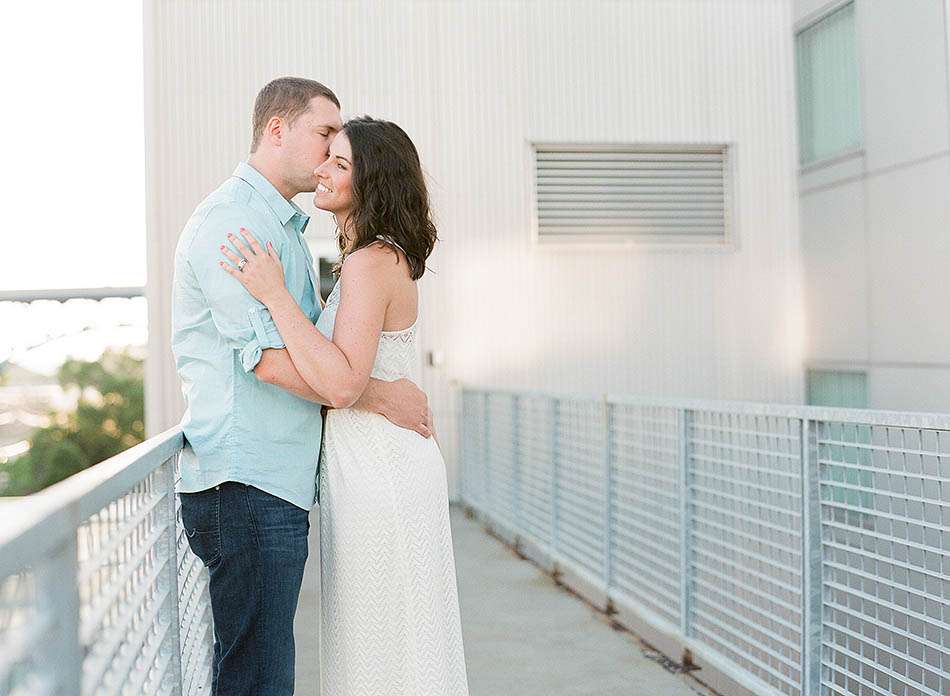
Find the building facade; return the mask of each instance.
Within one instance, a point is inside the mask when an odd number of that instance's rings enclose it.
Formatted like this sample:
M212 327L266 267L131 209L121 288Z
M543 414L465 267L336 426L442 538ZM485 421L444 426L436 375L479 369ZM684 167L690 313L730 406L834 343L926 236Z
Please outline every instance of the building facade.
M145 10L148 166L150 345L148 400L151 432L173 425L182 408L168 345L170 264L178 233L193 207L248 154L251 104L258 89L274 76L305 75L329 84L342 99L344 116L367 113L395 120L413 137L428 173L441 239L422 285L420 381L429 392L453 484L456 480L456 385L601 393L605 392L800 403L804 397L802 269L798 225L793 8L790 0L649 0L641 2L247 2L149 2ZM635 170L659 157L671 168L682 152L724 152L720 186L707 187L726 212L723 243L651 240L622 235L550 243L539 240L537 205L542 188L537 145L581 150L615 149L599 166L618 161ZM307 233L316 255L332 255L332 228L318 212ZM643 200L661 200L667 183L651 181ZM679 170L688 186L694 173Z
M904 2L796 0L795 9L799 77L800 165L799 179L807 325L806 358L809 400L813 403L914 411L950 411L950 323L942 316L950 300L950 75L948 68L948 3L944 0L916 0Z

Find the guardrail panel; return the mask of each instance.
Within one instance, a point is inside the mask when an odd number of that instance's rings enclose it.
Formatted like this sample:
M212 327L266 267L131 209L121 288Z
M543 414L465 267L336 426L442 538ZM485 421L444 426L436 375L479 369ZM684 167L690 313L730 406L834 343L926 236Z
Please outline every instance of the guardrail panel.
M673 408L615 404L609 435L611 439L611 510L612 554L610 586L636 603L642 604L675 626L680 624L680 561L681 543L679 445L677 411Z
M901 696L936 696L950 693L950 474L950 431L832 422L817 423L820 476L823 567L823 606L822 687L832 694L897 694Z
M795 696L801 693L802 519L801 454L801 424L797 419L767 416L696 411L691 416L688 433L691 514L691 605L690 628L694 635L779 692Z
M485 449L488 424L485 411L486 396L481 392L463 389L461 397L462 404L461 417L460 456L462 464L462 496L467 502L487 510L487 455Z
M173 491L161 485L159 471L154 471L132 489L83 522L78 529L79 549L80 640L84 653L82 692L86 694L113 693L117 685L132 685L134 693L159 693L173 656L168 644L170 624L165 615L165 604L178 601L171 588L161 586L160 578L168 563L176 563L159 543L165 530L159 518L159 507Z
M605 406L601 400L565 399L559 403L557 428L558 494L556 502L558 509L558 551L591 577L606 585L604 574L606 547L606 534L604 513L607 503L607 484L604 465L606 442Z
M487 394L487 418L489 433L486 444L488 478L491 483L489 498L490 509L504 525L513 530L517 527L518 500L516 462L516 446L514 429L515 413L514 397L509 394Z
M548 548L553 541L552 526L554 490L553 454L554 423L552 401L549 397L527 395L520 398L517 418L519 439L516 444L518 451L517 457L520 469L520 518L526 535Z
M39 659L43 653L42 644L56 631L55 619L40 603L37 593L35 571L31 568L0 580L0 694L19 696L54 693L65 688L65 684L41 665Z
M175 532L179 611L179 636L181 652L181 670L182 678L181 693L185 696L205 696L210 693L212 673L211 669L213 654L213 626L207 573L203 564L191 550L181 520L181 500L176 496L175 504L176 526Z

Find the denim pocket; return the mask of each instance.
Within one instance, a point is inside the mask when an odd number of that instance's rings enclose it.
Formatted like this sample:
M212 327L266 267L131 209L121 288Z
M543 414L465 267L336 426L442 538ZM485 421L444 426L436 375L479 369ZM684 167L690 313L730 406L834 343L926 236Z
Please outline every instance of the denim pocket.
M248 486L245 491L248 514L258 543L265 554L278 554L290 560L306 560L308 553L309 511L253 486Z
M212 567L220 558L220 492L217 488L196 493L180 493L182 523L190 548L206 567Z

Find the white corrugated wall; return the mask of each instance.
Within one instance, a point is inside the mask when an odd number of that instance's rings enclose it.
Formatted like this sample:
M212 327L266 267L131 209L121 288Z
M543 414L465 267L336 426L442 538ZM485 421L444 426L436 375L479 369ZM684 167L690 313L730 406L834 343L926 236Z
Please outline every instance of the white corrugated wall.
M475 385L798 402L802 396L800 252L797 224L792 11L788 0L707 0L444 2L165 1L147 3L145 32L148 106L151 359L148 382L151 431L173 424L182 408L168 346L168 299L172 255L178 232L195 204L247 154L251 105L257 90L272 77L293 73L322 80L340 95L345 116L367 113L397 121L413 137L428 172L442 238L423 284L422 349L443 351L444 366L423 369L422 384L430 392L453 482L456 478L453 381ZM532 240L530 142L728 143L732 146L738 249L722 252L604 247L538 247ZM307 235L329 236L329 225L318 221Z

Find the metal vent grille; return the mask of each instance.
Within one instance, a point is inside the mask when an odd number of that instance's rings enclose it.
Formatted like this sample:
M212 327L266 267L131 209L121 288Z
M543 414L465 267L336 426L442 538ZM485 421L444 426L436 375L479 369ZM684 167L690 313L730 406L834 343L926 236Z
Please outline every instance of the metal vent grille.
M727 175L727 149L726 145L694 146L534 145L538 241L638 241L648 243L726 243L729 236L729 183Z

